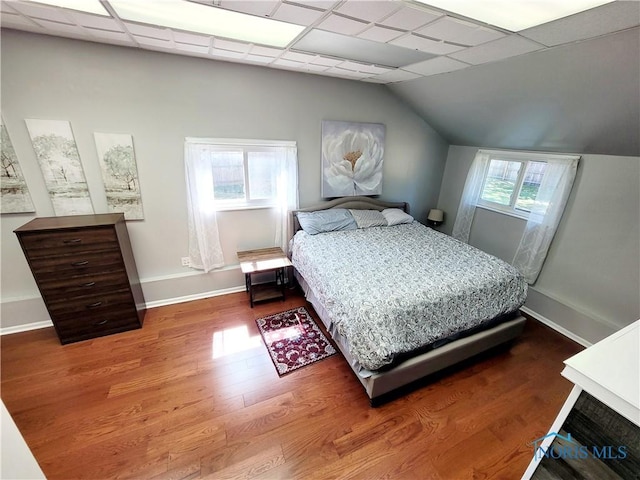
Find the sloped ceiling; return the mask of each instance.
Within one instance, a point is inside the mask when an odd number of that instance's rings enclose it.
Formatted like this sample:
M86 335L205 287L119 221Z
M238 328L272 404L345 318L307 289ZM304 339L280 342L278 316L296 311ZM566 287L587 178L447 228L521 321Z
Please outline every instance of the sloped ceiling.
M621 32L525 55L499 62L471 67L464 70L388 85L391 90L411 105L426 121L452 144L498 148L634 156L640 156L640 27Z

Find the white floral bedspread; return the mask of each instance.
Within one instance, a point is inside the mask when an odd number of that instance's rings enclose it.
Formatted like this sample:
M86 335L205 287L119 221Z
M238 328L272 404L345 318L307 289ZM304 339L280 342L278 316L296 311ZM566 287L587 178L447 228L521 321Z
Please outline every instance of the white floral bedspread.
M293 239L292 262L329 314L332 328L347 340L352 357L365 369L377 370L393 362L396 357L481 324L497 316L514 311L525 302L528 286L517 270L505 262L416 222L409 224L310 235L300 230Z

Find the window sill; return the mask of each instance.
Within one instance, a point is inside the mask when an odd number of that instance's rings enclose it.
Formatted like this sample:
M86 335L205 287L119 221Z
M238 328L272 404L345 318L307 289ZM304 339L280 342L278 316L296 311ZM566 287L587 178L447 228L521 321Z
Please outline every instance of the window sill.
M509 216L523 220L526 222L529 216L528 214L519 214L516 212L503 210L485 205L477 204L476 207L479 208L501 214Z
M236 211L248 210L267 209L272 209L276 208L276 205L250 205L242 206L235 205L231 206L221 206L215 209L217 212Z

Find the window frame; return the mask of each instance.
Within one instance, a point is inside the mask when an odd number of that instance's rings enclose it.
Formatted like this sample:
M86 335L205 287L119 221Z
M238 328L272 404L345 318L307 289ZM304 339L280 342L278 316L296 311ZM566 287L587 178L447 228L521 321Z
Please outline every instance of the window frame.
M208 138L190 137L186 137L185 142L189 144L198 144L219 147L221 151L230 149L242 152L243 160L243 171L245 199L216 199L216 211L229 211L240 210L263 209L273 208L278 206L278 198L274 197L267 199L262 199L250 200L250 193L249 168L249 153L262 151L265 152L272 151L272 148L297 146L295 141L262 140L248 139Z
M489 163L483 179L482 184L476 205L477 207L526 220L529 218L530 212L525 210L517 209L515 206L523 188L525 175L530 163L549 163L550 155L546 154L527 152L487 151L483 151L489 154ZM511 162L516 162L521 164L515 184L514 189L510 197L509 205L505 205L487 200L483 199L482 196L487 180L492 160Z

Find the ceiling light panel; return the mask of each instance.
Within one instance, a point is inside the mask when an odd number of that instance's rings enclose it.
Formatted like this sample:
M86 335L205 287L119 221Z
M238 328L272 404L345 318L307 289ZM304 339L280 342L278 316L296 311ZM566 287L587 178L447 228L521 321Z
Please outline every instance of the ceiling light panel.
M36 3L44 4L59 7L105 16L110 16L99 0L38 0Z
M348 0L338 7L335 11L356 18L364 20L368 22L377 22L400 8L402 4L398 2L388 1L354 0Z
M441 56L427 61L403 67L403 69L411 72L426 76L463 69L470 65L444 56Z
M304 30L302 26L222 9L185 1L173 0L166 0L154 3L151 9L148 2L116 0L110 0L110 4L121 18L131 21L162 26L187 31L212 35L266 45L285 47Z
M435 55L413 49L403 48L399 46L346 36L320 30L313 29L293 45L298 50L334 57L352 60L364 63L390 67L398 67L414 63L431 58Z
M417 0L428 5L455 13L460 15L515 32L571 15L611 2L613 0L520 0L516 1L512 0Z
M122 29L118 23L113 18L93 15L76 12L68 12L69 16L78 24L90 28L114 31L122 31Z

